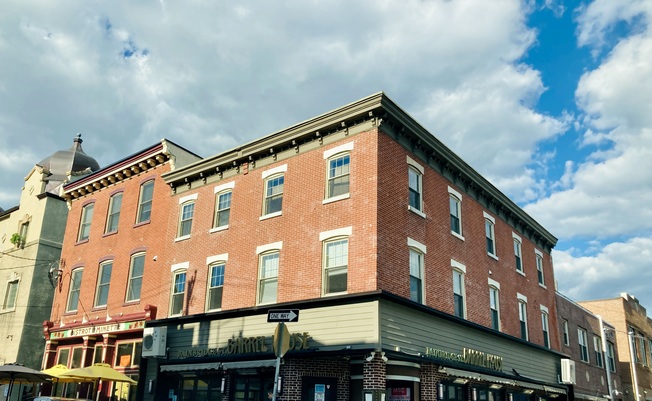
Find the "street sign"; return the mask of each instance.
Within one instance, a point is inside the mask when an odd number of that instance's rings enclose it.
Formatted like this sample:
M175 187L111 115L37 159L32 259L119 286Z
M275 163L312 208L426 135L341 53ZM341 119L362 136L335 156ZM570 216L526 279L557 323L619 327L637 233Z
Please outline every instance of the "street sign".
M278 309L276 310L269 310L268 313L267 322L297 322L299 315L299 309Z
M282 358L289 349L290 341L290 334L288 329L286 325L282 322L278 324L273 336L273 345L275 356L278 358Z

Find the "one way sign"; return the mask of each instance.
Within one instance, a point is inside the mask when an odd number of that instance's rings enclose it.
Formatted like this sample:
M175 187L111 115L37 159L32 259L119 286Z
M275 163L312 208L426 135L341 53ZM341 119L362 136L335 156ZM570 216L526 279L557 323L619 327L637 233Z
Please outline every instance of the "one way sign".
M278 309L276 310L269 310L268 313L267 322L297 322L299 315L299 309Z

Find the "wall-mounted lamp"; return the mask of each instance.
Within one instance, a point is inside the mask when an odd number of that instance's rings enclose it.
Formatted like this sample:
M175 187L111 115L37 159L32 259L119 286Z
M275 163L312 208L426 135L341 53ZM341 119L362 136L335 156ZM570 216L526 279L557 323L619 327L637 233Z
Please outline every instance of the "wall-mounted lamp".
M439 395L439 399L442 400L444 399L444 385L441 383L439 383L438 388Z
M282 376L278 376L277 383L277 395L281 395L282 393Z
M384 363L385 361L385 363L388 362L388 358L386 357L385 352L381 352L381 357Z
M527 394L531 394L535 391L531 389L527 389L522 391L524 392L522 393Z
M495 383L488 386L492 389L496 389L497 390L502 388L503 386L500 384L495 384Z
M222 377L221 381L220 390L221 394L225 394L226 377Z
M477 387L476 389L475 386L472 390L472 399L473 401L477 401L478 397Z
M457 384L466 384L468 381L468 379L460 378L456 378L453 382Z
M370 362L374 359L375 355L375 352L371 351L369 356L364 359L368 362Z
M148 382L148 393L151 394L153 393L154 389L154 380L152 379L151 378Z

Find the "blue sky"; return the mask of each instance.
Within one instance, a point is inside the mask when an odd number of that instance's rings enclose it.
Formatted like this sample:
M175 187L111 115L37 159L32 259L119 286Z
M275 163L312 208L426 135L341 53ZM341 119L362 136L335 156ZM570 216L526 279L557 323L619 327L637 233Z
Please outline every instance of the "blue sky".
M652 220L652 2L640 0L557 1L553 0L377 1L342 1L156 2L105 2L74 0L56 4L9 0L0 16L0 207L16 206L23 180L34 164L57 150L69 148L77 132L82 134L84 150L104 166L166 138L208 157L377 92L381 90L560 239L553 255L558 289L573 300L617 297L623 291L638 297L643 305L652 308L651 276Z

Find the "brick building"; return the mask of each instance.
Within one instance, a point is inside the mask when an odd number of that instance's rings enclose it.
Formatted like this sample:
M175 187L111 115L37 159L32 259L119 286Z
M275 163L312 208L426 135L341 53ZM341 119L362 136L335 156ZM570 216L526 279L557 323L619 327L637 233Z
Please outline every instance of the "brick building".
M192 399L264 400L274 387L276 364L271 340L277 325L267 322L268 309L300 311L298 321L288 322L290 341L280 371L277 398L288 400L428 400L519 401L566 397L566 388L558 382L561 358L551 251L557 239L384 95L379 93L270 135L162 175L172 190L166 236L157 235L167 249L158 262L162 296L157 304L162 319L147 322L141 369L145 400Z
M618 298L582 301L579 304L613 324L616 344L619 349L617 363L621 376L623 391L623 399L627 401L639 401L652 400L652 320L647 316L645 307L640 304L637 298L627 293L623 293Z
M623 400L623 389L620 378L621 368L617 362L620 352L627 352L627 348L619 351L616 341L616 328L599 316L562 295L557 293L557 306L559 321L558 329L561 334L561 351L569 356L567 360L562 360L562 364L567 365L562 368L562 381L572 384L572 393L575 400L605 401L607 400Z
M43 334L46 340L43 367L48 368L59 363L71 368L85 367L100 362L107 363L129 376L137 380L145 321L157 317L160 288L157 258L165 252L166 243L160 240L168 224L170 205L169 187L162 181L161 174L200 158L167 140L161 142L75 181L64 185L62 197L67 201L69 210L61 254L62 262L56 278L56 285L50 319L43 323ZM102 401L113 394L120 399L135 400L135 389L127 384L105 386L101 390ZM55 387L58 393L69 396L89 390L88 386L68 385Z

